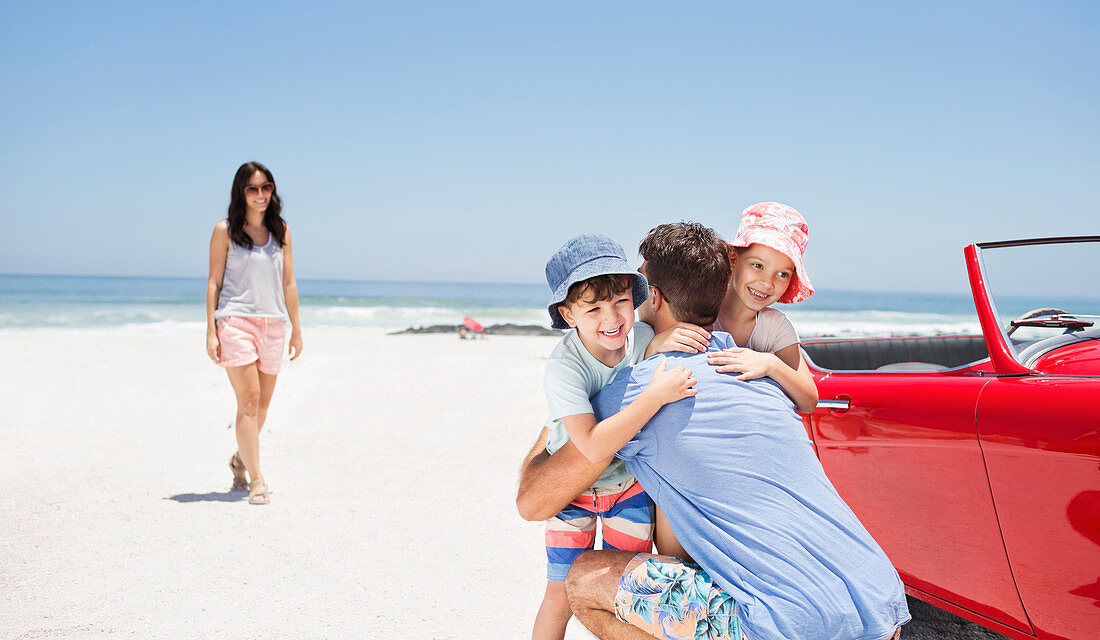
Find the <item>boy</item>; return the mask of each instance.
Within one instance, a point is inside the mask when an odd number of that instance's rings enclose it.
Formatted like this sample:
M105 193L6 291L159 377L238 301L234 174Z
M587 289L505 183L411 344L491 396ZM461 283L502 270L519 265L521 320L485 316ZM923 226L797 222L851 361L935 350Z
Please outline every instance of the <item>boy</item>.
M574 329L566 333L549 358L544 382L550 413L548 450L551 454L571 439L585 457L594 462L605 461L636 434L663 405L694 395L692 373L681 366L667 371L660 364L651 384L631 405L598 423L589 399L610 382L621 369L641 361L654 331L642 322L635 326L635 309L648 298L648 284L643 276L629 268L623 248L603 235L581 235L570 240L551 257L546 266L546 277L553 294L548 307L553 329ZM532 631L534 639L562 639L571 613L565 597L564 580L575 557L594 547L597 516L603 521L604 547L643 552L651 550L653 530L653 503L619 460L615 460L590 487L547 524L548 585ZM627 338L633 327L633 342Z

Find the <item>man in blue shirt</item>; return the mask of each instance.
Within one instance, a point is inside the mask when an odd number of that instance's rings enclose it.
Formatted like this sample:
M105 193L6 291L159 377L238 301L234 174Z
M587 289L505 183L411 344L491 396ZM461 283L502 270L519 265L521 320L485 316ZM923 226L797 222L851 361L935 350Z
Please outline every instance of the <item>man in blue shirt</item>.
M890 637L909 619L902 585L889 560L836 493L824 473L790 399L774 381L766 378L744 381L717 372L707 363L708 353L734 345L729 334L715 332L705 353L657 355L624 372L592 399L597 418L617 412L643 391L664 356L694 371L698 395L665 406L618 454L662 511L674 536L659 528L658 549L677 557L605 550L586 553L576 560L566 586L574 613L599 638L685 637L742 640L879 640ZM694 223L657 226L642 243L643 271L652 285L651 298L639 308L639 316L659 333L683 321L708 326L716 316L729 275L725 245L714 232ZM524 518L537 519L555 505L567 503L606 466L587 462L570 443L551 456L533 449L524 467L517 504Z

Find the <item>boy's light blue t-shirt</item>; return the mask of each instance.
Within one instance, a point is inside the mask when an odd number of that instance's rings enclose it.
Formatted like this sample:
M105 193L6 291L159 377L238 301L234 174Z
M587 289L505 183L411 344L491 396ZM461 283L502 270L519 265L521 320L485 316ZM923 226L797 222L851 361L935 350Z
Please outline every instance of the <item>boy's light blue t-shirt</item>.
M569 438L561 419L566 416L589 413L594 413L590 399L610 382L620 370L644 360L644 352L655 334L647 323L636 322L627 342L627 353L623 360L614 367L608 367L591 355L581 341L575 329L569 330L553 350L547 363L544 379L544 387L549 408L550 418L546 425L549 429L548 452L552 454L567 442ZM605 487L625 482L633 477L626 469L622 461L615 458L592 486Z
M881 640L910 619L900 578L887 557L828 481L792 403L777 383L767 378L740 382L730 374L717 373L704 354L661 353L623 372L592 401L598 420L615 413L648 387L660 358L669 357L668 366L685 365L697 380L698 395L665 405L618 454L667 517L683 546L738 603L738 616L746 635L755 640ZM708 352L734 346L728 333L714 332Z

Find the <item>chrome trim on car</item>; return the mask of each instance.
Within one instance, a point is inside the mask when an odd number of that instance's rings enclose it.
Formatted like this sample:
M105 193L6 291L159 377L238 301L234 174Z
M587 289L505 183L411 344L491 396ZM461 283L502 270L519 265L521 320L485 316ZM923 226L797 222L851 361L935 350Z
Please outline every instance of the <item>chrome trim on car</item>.
M824 400L818 399L817 408L826 408L834 410L841 409L849 409L849 400Z
M1019 352L1019 356L1024 365L1033 369L1037 363L1042 357L1055 350L1066 346L1100 339L1100 328L1072 333L1062 334L1041 340L1030 345Z

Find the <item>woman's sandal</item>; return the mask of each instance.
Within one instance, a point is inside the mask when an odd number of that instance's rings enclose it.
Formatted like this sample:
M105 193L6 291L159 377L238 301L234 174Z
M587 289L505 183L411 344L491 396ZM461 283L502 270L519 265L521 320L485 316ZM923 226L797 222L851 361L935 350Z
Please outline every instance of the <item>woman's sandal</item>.
M260 480L253 481L249 489L249 494L248 503L256 505L263 505L271 503L268 494L268 489L263 479L258 479Z
M238 453L235 452L229 462L229 466L233 474L233 483L231 491L247 491L250 489L246 474L246 468L243 462L239 457Z

